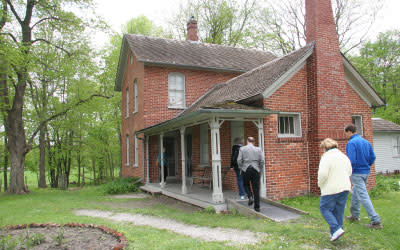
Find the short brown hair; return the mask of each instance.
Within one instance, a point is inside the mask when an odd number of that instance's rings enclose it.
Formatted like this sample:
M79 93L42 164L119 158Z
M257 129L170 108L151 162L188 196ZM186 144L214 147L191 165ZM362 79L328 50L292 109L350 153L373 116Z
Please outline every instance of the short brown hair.
M355 125L354 124L350 124L345 127L345 132L351 131L349 132L355 133L357 129Z
M338 144L337 141L334 140L330 138L325 138L322 142L321 140L320 148L326 151L333 148L338 148Z

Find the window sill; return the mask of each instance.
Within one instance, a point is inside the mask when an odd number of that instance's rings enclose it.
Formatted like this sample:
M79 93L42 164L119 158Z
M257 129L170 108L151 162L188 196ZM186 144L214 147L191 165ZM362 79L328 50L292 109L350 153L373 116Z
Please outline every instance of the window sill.
M125 116L125 119L128 119L129 117L130 116Z
M177 109L182 110L186 109L186 107L174 106L168 106L168 109Z
M208 168L209 166L209 164L207 163L201 163L197 166L200 168Z
M134 164L133 167L136 168L138 167L138 164Z
M126 168L127 167L131 166L129 164L125 164Z
M303 138L301 137L278 137L278 142L283 142L281 143L290 142L303 142Z
M131 115L134 115L139 112L135 111L131 113L133 114Z

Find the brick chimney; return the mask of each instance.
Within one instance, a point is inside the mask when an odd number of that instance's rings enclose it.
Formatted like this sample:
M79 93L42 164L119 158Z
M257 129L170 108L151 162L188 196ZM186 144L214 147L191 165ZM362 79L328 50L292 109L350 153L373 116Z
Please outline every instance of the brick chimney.
M187 25L187 40L194 41L198 41L198 36L197 31L198 33L197 26L197 22L194 18L194 16L192 16L188 22Z
M319 147L320 141L325 138L329 137L337 140L343 151L346 141L344 131L344 126L352 122L351 116L352 112L349 104L348 95L348 85L345 78L344 67L340 51L338 37L332 11L331 0L306 0L306 35L307 43L314 41L315 42L313 55L309 58L307 63L308 79L308 97L309 119L308 136L309 144L311 192L315 193L319 192L317 185L317 175L319 162L321 153Z

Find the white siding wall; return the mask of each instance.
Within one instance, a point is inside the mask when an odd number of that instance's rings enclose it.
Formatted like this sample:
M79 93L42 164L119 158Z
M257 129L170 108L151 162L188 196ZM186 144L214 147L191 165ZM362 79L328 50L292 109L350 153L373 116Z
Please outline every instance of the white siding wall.
M377 158L375 163L376 171L377 173L381 173L392 172L395 170L400 170L400 157L393 156L393 144L392 139L396 136L400 135L400 133L379 133L375 132L373 134L374 150Z

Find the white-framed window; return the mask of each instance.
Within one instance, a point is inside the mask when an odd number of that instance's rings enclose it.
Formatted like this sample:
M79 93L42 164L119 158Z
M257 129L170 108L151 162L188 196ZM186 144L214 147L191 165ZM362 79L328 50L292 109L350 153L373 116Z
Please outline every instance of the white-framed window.
M208 164L209 159L208 142L208 124L201 124L200 127L200 163L203 164Z
M138 112L138 86L137 79L135 79L134 82L134 110L133 114L134 113Z
M135 157L134 162L134 167L138 167L139 150L138 145L138 139L136 135L134 141L135 145L134 150L135 148L134 157Z
M395 136L392 138L393 150L393 156L396 157L400 157L400 136Z
M301 125L300 114L298 113L280 113L278 116L278 137L301 137Z
M234 141L236 138L240 138L242 145L244 142L244 122L242 121L231 121L231 143L232 147L234 145Z
M126 100L126 118L129 117L129 88L126 88L126 98L125 96Z
M133 54L131 53L130 52L129 57L130 64L133 64Z
M168 76L168 92L169 102L168 107L173 108L185 108L185 78L183 74L179 73L170 73Z
M129 166L130 160L130 148L129 135L126 135L126 161L125 165L128 166Z
M360 115L353 115L352 118L352 122L356 127L356 133L362 136L363 136L363 125L362 116Z

